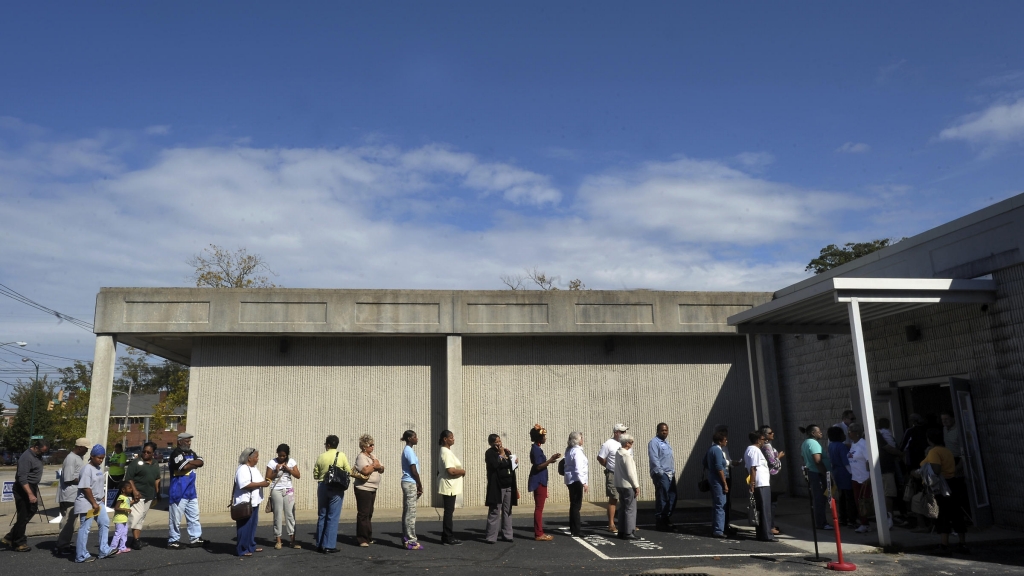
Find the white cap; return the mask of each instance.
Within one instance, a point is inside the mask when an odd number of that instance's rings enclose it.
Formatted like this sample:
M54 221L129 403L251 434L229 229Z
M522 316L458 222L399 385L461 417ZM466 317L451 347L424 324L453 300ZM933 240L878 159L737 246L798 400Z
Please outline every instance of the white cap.
M629 427L624 424L620 423L617 423L613 428L614 433L615 432L623 432L628 431Z

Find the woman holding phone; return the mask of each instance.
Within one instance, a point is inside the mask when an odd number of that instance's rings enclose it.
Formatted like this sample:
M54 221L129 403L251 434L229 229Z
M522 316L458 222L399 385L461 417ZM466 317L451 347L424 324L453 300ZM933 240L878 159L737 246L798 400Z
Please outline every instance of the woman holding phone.
M295 496L293 482L301 477L296 461L290 458L290 447L286 444L281 444L276 449L277 457L268 463L266 469L266 480L271 483L269 507L273 510L274 522L275 549L282 549L282 524L286 528L291 548L302 548L295 541Z

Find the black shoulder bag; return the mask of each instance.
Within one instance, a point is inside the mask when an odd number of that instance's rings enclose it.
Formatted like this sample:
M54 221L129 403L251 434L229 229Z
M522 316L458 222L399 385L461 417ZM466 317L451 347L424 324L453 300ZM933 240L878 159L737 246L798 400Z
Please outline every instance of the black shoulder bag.
M234 501L234 495L232 491L232 504L230 504L230 516L233 521L247 521L252 515L253 508L251 500L251 492L250 493L250 500L235 504ZM250 469L251 483L254 481L252 474ZM240 490L244 491L244 487L239 486Z
M329 466L324 476L323 480L327 485L330 490L343 491L347 490L350 484L350 476L348 472L342 469L337 466L338 452L336 452L335 458L333 464Z

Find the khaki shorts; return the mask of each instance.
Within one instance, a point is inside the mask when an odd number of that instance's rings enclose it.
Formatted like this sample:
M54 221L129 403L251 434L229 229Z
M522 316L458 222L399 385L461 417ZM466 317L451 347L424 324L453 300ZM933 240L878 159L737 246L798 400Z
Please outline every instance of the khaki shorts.
M894 473L884 473L882 476L883 493L885 498L893 498L897 497L897 487Z
M131 506L131 511L129 517L129 527L133 530L140 530L143 528L143 524L153 500L141 500L141 499Z
M606 496L611 499L618 499L618 493L616 489L614 476L614 472L605 470L605 484Z

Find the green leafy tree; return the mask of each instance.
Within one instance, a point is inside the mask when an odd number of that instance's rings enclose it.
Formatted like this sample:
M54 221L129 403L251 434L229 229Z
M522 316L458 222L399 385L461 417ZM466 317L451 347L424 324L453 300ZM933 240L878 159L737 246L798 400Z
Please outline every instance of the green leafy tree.
M187 406L188 399L189 369L182 365L167 361L162 368L161 374L166 376L166 388L168 393L164 399L154 406L153 426L157 429L162 429L166 427L168 418L179 408ZM184 416L181 423L185 423Z
M811 260L805 269L807 271L812 271L816 274L820 274L891 245L901 241L886 238L858 243L847 243L840 247L835 244L831 244L821 249L819 257Z
M249 254L244 247L233 252L222 247L211 244L201 252L188 259L186 263L194 268L194 272L187 280L195 282L196 287L221 288L271 288L275 286L264 273L275 275L260 254Z
M37 381L33 379L27 382L17 381L9 397L12 403L18 405L18 411L11 426L5 436L6 447L16 450L24 450L29 446L33 428L33 405L35 406L34 429L34 434L49 439L53 437L52 423L52 413L48 409L48 403L53 398L56 386L54 382L50 381L44 376Z
M58 401L54 403L52 414L52 423L53 442L57 447L70 449L73 445L75 439L86 436L86 432L90 398L90 388L92 376L92 363L76 361L73 366L59 369L61 376L57 384L60 389L58 396Z

